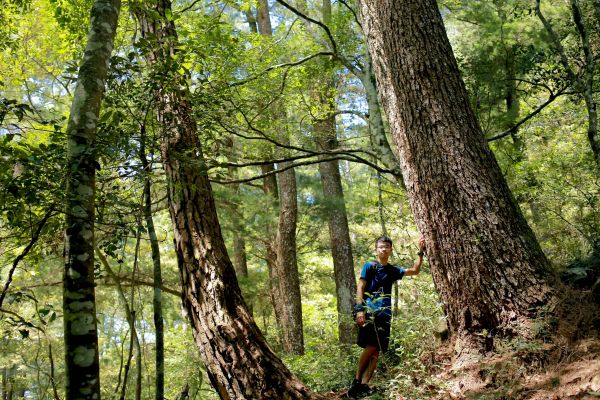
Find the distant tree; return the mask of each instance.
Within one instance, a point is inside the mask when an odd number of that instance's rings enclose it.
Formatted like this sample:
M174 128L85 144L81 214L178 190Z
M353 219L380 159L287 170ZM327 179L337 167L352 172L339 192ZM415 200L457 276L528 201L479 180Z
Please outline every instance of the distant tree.
M356 283L349 226L340 171L339 160L321 161L318 165L322 189L326 207L331 253L334 269L334 277L336 285L336 302L338 314L338 333L339 343L350 344L355 341L356 330L354 321L350 318L355 301ZM328 59L317 60L315 68L318 73L309 84L314 108L318 112L313 112L313 135L318 151L333 151L339 149L336 121L336 76L335 63ZM325 26L330 26L332 22L332 6L330 0L323 0L320 10L320 18ZM298 8L304 15L308 15L308 3L303 0L298 2ZM323 154L321 160L328 159Z
M545 278L549 265L534 235L516 205L494 156L487 144L473 112L435 1L360 0L359 4L368 45L373 56L378 85L390 124L393 137L401 159L402 171L417 225L427 239L427 252L434 281L443 301L451 330L459 340L457 350L465 360L493 345L494 336L531 334L526 321L550 298L552 291Z
M551 23L545 16L541 9L541 0L536 0L536 6L535 11L549 36L553 48L558 55L560 64L565 72L567 79L578 94L584 98L587 114L587 136L599 173L600 171L600 138L598 132L598 115L597 104L594 94L594 86L597 81L596 62L598 55L594 51L597 47L597 43L594 43L591 37L591 30L587 23L581 6L578 0L570 0L571 14L580 43L578 47L579 54L575 60L570 60L559 35ZM600 238L595 238L594 248L600 247ZM594 10L598 12L598 4ZM593 10L590 14L594 14Z
M98 165L96 158L96 130L120 8L120 0L95 0L91 10L91 24L87 45L79 71L67 128L68 146L66 205L65 265L63 283L63 300L66 379L66 399L100 399L100 382L94 274L95 171Z
M274 203L278 205L278 221L276 233L269 223L266 228L265 243L267 250L267 262L269 266L271 299L280 332L282 348L285 352L293 354L304 354L304 344L301 297L297 260L297 240L296 236L298 213L296 174L291 161L282 161L276 168L282 170L276 175L265 177L263 186L265 194ZM279 101L275 101L267 115L268 123L277 132L275 136L282 144L289 145L288 117L285 108ZM268 0L258 0L257 5L257 13L256 20L258 33L269 40L273 37ZM277 147L273 152L276 156L286 158L288 151ZM268 164L263 167L263 172L274 171L276 167L272 164Z

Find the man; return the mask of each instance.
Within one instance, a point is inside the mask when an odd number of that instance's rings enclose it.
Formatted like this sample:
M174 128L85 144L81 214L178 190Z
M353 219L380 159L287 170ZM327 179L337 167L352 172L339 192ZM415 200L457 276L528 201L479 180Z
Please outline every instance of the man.
M379 261L369 261L365 263L362 269L357 289L355 311L355 320L359 327L359 332L357 344L364 349L359 359L355 377L348 392L349 398L369 394L371 390L368 384L376 368L380 350L386 352L389 344L391 314L391 289L394 282L401 279L405 276L410 276L419 274L423 259L425 244L425 240L422 236L419 241L419 247L418 258L411 269L404 269L388 263L393 249L392 240L386 236L381 236L376 241L376 254Z

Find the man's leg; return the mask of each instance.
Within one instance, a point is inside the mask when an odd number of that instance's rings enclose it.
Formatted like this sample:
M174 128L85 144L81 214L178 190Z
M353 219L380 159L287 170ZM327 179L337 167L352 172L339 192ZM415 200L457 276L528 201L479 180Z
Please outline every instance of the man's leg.
M363 375L362 376L362 381L361 383L365 384L369 383L375 370L377 366L379 354L379 351L375 349L374 353L372 354L367 367Z
M376 366L379 352L374 345L367 345L364 349L359 358L358 363L357 370L355 378L360 382L361 380L364 384L365 378L365 372L368 372L369 368L370 370L373 357L375 357L374 365ZM375 368L376 367L373 367L369 376L369 380Z

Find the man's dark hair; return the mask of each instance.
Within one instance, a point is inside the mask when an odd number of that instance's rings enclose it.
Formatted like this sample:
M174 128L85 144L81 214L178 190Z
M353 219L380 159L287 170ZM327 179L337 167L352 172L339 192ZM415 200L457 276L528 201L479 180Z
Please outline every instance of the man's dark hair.
M391 238L387 236L383 235L382 234L375 242L376 247L377 245L377 243L382 242L387 243L391 246L393 246L393 243Z

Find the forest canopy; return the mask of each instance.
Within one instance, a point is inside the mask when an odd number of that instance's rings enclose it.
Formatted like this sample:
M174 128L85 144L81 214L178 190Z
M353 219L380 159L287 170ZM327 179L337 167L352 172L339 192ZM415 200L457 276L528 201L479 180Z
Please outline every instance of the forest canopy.
M353 377L358 350L352 313L361 266L375 257L375 239L385 234L394 240L391 263L407 268L414 264L422 234L427 244L422 272L394 286L391 349L380 358L374 398L449 398L443 396L497 396L488 398L542 398L569 381L558 366L535 390L524 379L567 360L567 349L596 367L581 372L580 386L563 397L600 393L598 343L600 292L600 141L598 133L600 2L589 0L536 0L391 2L382 0L162 0L121 2L116 0L3 0L0 13L0 364L2 399L140 398L173 399L254 398L341 398ZM482 364L508 352L517 361L479 365L477 382L459 389L439 374L472 350ZM567 319L562 311L579 306Z

